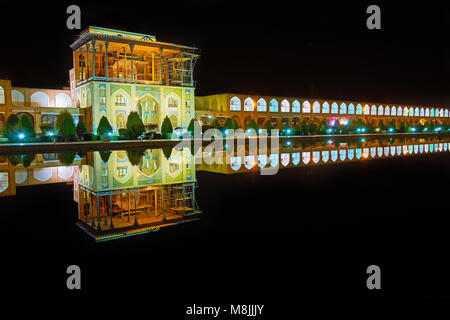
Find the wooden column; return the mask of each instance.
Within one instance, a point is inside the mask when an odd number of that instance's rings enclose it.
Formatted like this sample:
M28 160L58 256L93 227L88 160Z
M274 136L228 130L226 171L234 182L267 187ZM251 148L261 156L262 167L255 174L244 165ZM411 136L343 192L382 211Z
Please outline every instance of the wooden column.
M95 45L96 41L94 39L92 42L93 61L92 68L92 78L95 79L95 75L96 71L95 69L96 65L95 58L96 60L95 53Z
M134 73L133 58L133 54L134 44L130 44L131 56L131 79L134 83Z
M109 42L105 42L105 47L106 51L105 56L106 64L105 62L106 66L105 77L108 78L108 50Z

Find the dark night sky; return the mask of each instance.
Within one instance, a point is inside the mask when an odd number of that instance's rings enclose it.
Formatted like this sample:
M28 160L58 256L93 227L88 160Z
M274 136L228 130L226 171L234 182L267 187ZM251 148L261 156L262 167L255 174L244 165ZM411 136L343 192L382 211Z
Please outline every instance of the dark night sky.
M302 1L242 1L197 1L143 2L119 2L100 2L84 4L80 2L43 3L25 4L17 1L13 4L2 4L4 12L14 19L0 21L0 30L4 30L0 55L0 76L10 78L15 86L23 86L55 88L68 85L68 71L72 66L70 44L80 32L66 29L66 9L69 4L79 4L82 10L82 30L89 25L112 27L155 35L157 40L198 46L203 54L196 67L197 95L228 92L307 97L317 97L399 103L448 105L448 76L450 72L450 53L448 32L450 28L450 8L423 1L419 7L415 2L377 3L382 9L382 29L373 31L366 29L366 9L372 2L351 5L342 1L332 4L320 1L306 4Z

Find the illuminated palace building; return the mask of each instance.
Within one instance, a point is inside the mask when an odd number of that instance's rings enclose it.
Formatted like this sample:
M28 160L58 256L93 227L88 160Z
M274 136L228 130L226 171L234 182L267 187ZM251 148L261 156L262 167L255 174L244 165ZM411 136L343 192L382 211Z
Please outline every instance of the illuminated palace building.
M244 128L252 118L261 129L267 121L271 121L273 126L279 129L284 126L297 126L301 120L311 120L317 123L325 119L331 126L335 123L346 124L353 119L361 119L367 124L377 126L380 119L385 123L392 122L396 124L404 120L411 125L423 124L427 121L434 121L440 124L450 124L449 109L440 107L384 104L376 103L321 99L292 97L264 96L226 93L201 97L196 97L195 106L197 115L202 124L211 124L213 119L217 119L222 126L227 118L235 119L239 127Z
M388 122L406 121L412 125L426 122L427 120L448 124L449 112L447 108L432 106L401 105L395 104L329 100L310 98L262 96L239 94L220 94L201 97L195 97L195 87L193 71L200 52L197 48L156 41L155 36L89 26L72 45L74 67L70 71L70 88L63 88L59 90L47 89L12 87L9 80L0 80L0 128L3 126L9 114L26 114L34 124L37 132L41 132L41 126L53 126L57 115L61 110L66 109L74 115L75 123L81 116L94 134L101 117L106 115L116 134L118 130L125 127L127 116L131 111L137 111L146 125L160 126L164 118L168 116L174 128L179 127L186 128L193 117L197 118L204 124L209 124L216 117L222 126L227 118L234 118L242 129L253 118L261 128L267 120L280 129L283 125L296 126L302 119L317 121L325 120L343 123L353 119L362 119L365 123L375 125L381 120Z

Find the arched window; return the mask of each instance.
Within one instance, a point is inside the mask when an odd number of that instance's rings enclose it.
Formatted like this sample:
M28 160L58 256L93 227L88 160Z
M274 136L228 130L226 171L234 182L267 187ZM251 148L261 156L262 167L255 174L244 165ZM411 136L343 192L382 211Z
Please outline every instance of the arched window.
M49 99L48 95L44 93L39 91L40 92L36 92L31 95L31 102L32 106L44 107L48 107L49 105Z
M230 111L240 111L241 109L241 102L239 98L235 96L236 97L231 98L230 101Z
M412 116L410 117L414 116L414 109L412 106L409 110L409 116Z
M301 112L300 111L300 105L299 101L295 100L294 100L292 104L292 112L297 113Z
M21 92L17 90L13 90L11 91L12 97L12 101L14 105L20 105L20 106L24 105L24 94Z
M372 105L371 110L371 115L377 115L377 107L374 105Z
M126 98L125 96L121 94L117 94L115 98L115 105L118 106L126 106Z
M244 111L248 111L253 112L254 110L254 106L255 106L254 102L252 98L249 97L244 100Z
M167 101L168 103L168 108L177 109L178 107L178 99L176 97L170 96Z
M340 108L340 114L347 114L347 107L345 103L341 103Z
M316 100L313 104L313 113L320 113L320 103L317 101Z
M399 106L397 110L397 116L402 116L402 110L403 110L401 106Z
M430 117L434 117L435 116L435 112L433 108L431 108Z
M390 115L390 107L388 106L386 106L384 112L385 115L388 116Z
M60 93L55 96L55 106L57 107L61 107L70 108L71 106L71 99L67 94L63 93Z
M5 94L4 90L2 86L0 86L0 104L5 104Z
M116 115L116 125L117 129L121 129L126 128L126 123L127 119L124 113L121 112Z
M444 113L444 117L449 117L449 114L448 109L445 109Z
M409 114L409 108L405 106L403 109L403 116L408 116Z
M354 114L355 112L355 108L353 104L351 102L348 107L348 114Z
M414 116L419 116L420 114L419 108L417 106L414 111Z
M333 114L337 114L338 112L338 104L335 102L333 102L331 106L331 113Z
M221 111L223 110L219 110L219 108L218 103L216 99L213 99L211 106L211 109L214 111Z
M330 111L329 103L328 102L324 102L322 105L322 113L329 113Z
M382 105L381 104L378 108L378 115L382 115L380 116L384 115L384 109Z
M429 117L430 116L430 112L429 108L426 108L425 111L425 117Z
M394 105L391 110L391 116L396 116L396 108Z
M267 112L267 105L266 101L262 98L260 98L257 102L257 111L262 112Z
M424 110L423 106L420 110L420 116L423 117L425 116Z
M56 121L57 117L57 115L51 114L43 114L41 117L41 126L54 128L54 125Z
M302 107L302 112L305 113L310 113L311 111L311 106L309 102L308 101L304 101L306 102L303 102Z
M269 112L278 112L278 104L277 100L273 99L269 102Z
M361 104L358 104L356 108L356 114L358 115L362 115L362 108Z
M370 109L369 105L366 104L364 107L364 115L369 115L370 113Z
M281 102L281 112L289 112L290 108L290 106L289 102L285 99Z
M444 112L443 109L440 109L439 114L440 117L443 117L444 116Z

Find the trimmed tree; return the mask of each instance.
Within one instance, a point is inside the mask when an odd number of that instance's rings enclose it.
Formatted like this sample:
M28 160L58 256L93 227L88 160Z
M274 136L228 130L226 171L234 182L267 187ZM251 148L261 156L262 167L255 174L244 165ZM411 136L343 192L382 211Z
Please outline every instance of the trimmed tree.
M75 159L76 153L58 153L57 157L61 164L66 165L71 165Z
M66 110L62 111L61 111L57 117L57 119L55 125L55 130L59 132L63 123L65 120L66 119L71 119L73 123L73 117L71 113Z
M257 124L255 120L253 119L251 119L247 124L246 128L245 128L246 130L251 129L255 130L255 131L257 134L259 129Z
M8 118L2 131L2 135L4 138L8 138L9 141L14 142L18 140L18 129L19 119L16 114L11 114Z
M106 133L112 133L112 128L106 116L102 116L102 117L100 120L97 130L97 136L98 134L101 138Z
M64 141L72 141L76 139L76 128L72 117L65 117L60 127L59 133L63 140Z
M142 156L144 155L145 151L144 149L129 149L131 150L127 150L127 156L129 161L133 166L137 166L140 164Z
M325 120L322 120L319 125L319 134L326 134L327 132L327 128L328 130L327 124Z
M126 126L127 130L126 135L129 138L136 139L146 131L145 127L138 113L133 111L128 116Z
M220 124L217 118L216 118L212 120L211 125L212 128L216 128L220 127Z
M80 139L83 138L84 134L88 133L87 127L86 125L82 119L79 119L79 121L76 127L76 132L78 136Z
M18 126L18 130L25 135L25 140L28 140L36 137L36 133L33 125L30 120L28 116L24 115L22 115L19 120Z
M192 118L189 124L187 129L189 133L193 136L195 132L195 130L201 130L201 126L198 120L194 118Z
M163 122L161 126L161 131L162 135L166 138L170 138L170 136L173 132L173 128L169 118L166 116L163 121Z

